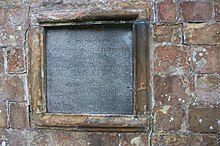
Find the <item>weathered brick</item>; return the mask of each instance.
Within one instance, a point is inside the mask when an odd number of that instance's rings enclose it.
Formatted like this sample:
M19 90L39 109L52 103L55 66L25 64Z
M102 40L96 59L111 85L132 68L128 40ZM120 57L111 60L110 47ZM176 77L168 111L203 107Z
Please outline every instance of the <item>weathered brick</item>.
M218 20L219 22L220 18L220 1L219 0L215 0L215 20Z
M6 20L5 20L6 18L5 14L6 16L5 11L5 10L1 8L0 9L0 26L5 24Z
M147 133L143 134L137 133L124 133L120 134L120 144L118 145L123 146L148 146L148 137Z
M28 114L27 109L28 111L27 106L27 104L25 103L10 103L10 120L11 128L15 128L18 129L23 128L27 128L29 127L28 120L28 116L29 118Z
M220 59L219 61L220 55L220 46L195 46L193 47L192 48L193 52L192 53L192 66L195 73L216 73L214 72L220 73Z
M153 136L152 144L155 146L163 146L161 145L168 146L218 146L217 139L215 135L188 135L170 134L166 134L168 135L162 134L157 134Z
M156 48L156 55L155 53L156 59L154 69L155 74L163 74L176 75L185 74L189 74L190 67L188 66L190 65L189 60L189 51L190 53L189 47L185 46L160 46Z
M205 23L199 24L188 23L185 27L185 33L184 31L185 37L185 43L190 44L210 44L208 45L215 44L220 44L220 23L215 23L209 24Z
M25 70L24 52L22 48L10 48L7 52L7 56L8 68L8 72L11 73L17 73L24 72Z
M10 76L6 77L2 76L1 78L0 76L0 100L5 101L5 100L12 101L24 101L24 83L23 79L19 76Z
M167 105L163 106L159 107L161 108L155 109L156 115L156 120L155 131L158 132L177 132L181 130L181 127L183 123L184 115L184 110L179 106L172 106Z
M26 130L10 129L6 132L8 132L8 144L11 146L26 146L27 144L26 145L27 141L27 132Z
M198 1L186 1L188 2L184 2L181 4L182 12L182 16L184 21L191 22L201 22L208 21L212 19L212 5L211 1L204 1L206 2ZM204 11L205 9L205 13Z
M156 104L155 106L164 105L176 105L189 103L191 100L191 94L193 90L193 82L192 77L180 76L170 76L166 77L156 76L154 78L154 92Z
M156 42L163 43L172 43L179 44L181 42L182 30L182 26L180 25L159 25L154 27L154 37Z
M29 8L27 7L15 7L17 8L12 8L6 11L8 12L6 14L7 22L6 24L8 25L21 26L28 25L28 14Z
M84 133L77 132L65 131L57 131L59 130L55 131L56 130L52 131L52 140L54 144L54 145L61 146L83 146L87 145L87 135Z
M5 102L0 102L0 128L7 128L7 124L8 126L7 121L7 107Z
M54 146L55 144L53 142L52 137L52 133L49 131L45 129L46 130L32 130L28 132L28 136L27 143L28 146Z
M0 50L0 73L4 72L4 63L3 50Z
M6 130L7 129L0 129L0 142L1 146L5 146L4 145L6 146L8 143L8 134Z
M215 133L220 132L220 126L218 122L220 121L220 108L211 107L209 108L203 108L205 107L200 108L194 107L190 107L189 110L189 118L188 116L189 130L193 131L191 132L210 133Z
M196 96L193 101L195 103L203 105L219 105L220 103L220 99L219 95L220 91L220 76L217 74L207 74L203 75L200 75L196 76L196 83L195 88Z
M160 0L158 4L157 3L158 15L158 20L163 22L176 21L177 13L177 9L175 8L177 8L175 0Z
M25 32L24 27L20 26L4 26L4 27L0 29L0 46L11 46L22 47L23 45Z
M90 133L88 136L88 146L103 146L101 145L110 146L119 145L119 138L117 134L115 133Z

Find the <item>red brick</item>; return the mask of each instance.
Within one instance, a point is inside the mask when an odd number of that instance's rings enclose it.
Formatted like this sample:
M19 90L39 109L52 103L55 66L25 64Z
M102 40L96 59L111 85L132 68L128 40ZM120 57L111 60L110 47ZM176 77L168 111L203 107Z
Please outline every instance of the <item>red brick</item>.
M179 106L172 106L166 105L156 109L155 108L156 115L156 119L155 132L177 132L181 130L181 127L183 123L184 115L184 110Z
M189 130L193 132L208 133L216 133L220 132L220 125L217 125L220 123L218 123L220 119L220 108L211 107L209 108L202 108L190 107L189 110L189 115L188 120L189 126Z
M168 146L218 146L217 141L217 139L215 135L188 135L170 134L157 134L153 136L152 144L155 146L163 146L161 145Z
M148 146L148 138L147 133L143 134L137 133L123 133L121 134L120 135L120 144L118 145L123 146L140 146L138 145L143 146L141 145L145 146Z
M110 146L119 145L119 138L116 133L90 133L88 136L88 146L103 146L101 145Z
M15 7L17 8L12 8L8 10L7 11L6 15L7 19L7 23L5 24L9 25L13 25L15 26L18 25L16 26L28 25L28 14L29 8L27 7Z
M166 22L172 21L176 21L177 13L176 6L176 2L173 1L175 0L161 0L157 5L158 13L158 17L159 21Z
M200 75L196 76L196 83L195 88L196 96L194 100L193 99L193 103L204 105L219 105L220 103L219 93L220 91L220 76L216 74L208 74L204 75Z
M208 21L212 19L212 3L210 1L204 2L197 1L197 2L190 1L188 2L184 2L181 4L182 10L182 16L184 21L191 22L201 22ZM205 9L205 13L204 11Z
M0 50L0 73L4 72L4 63L3 50Z
M83 146L87 145L87 135L84 133L77 132L65 131L52 131L52 140L54 144L54 145L65 146Z
M8 142L10 146L26 146L27 144L26 145L27 141L27 132L26 130L10 129L8 131L8 136L9 140Z
M7 124L8 126L7 121L7 107L5 102L0 102L0 128L7 128Z
M184 34L185 34L185 43L190 44L210 44L208 45L215 44L220 44L220 23L216 23L210 24L206 23L196 24L188 23L186 26Z
M5 10L0 8L0 26L5 24L6 20L5 21L6 17L5 14Z
M11 46L22 47L23 45L25 32L24 27L20 26L4 26L4 27L0 29L0 46Z
M182 26L180 25L159 25L154 27L154 37L156 42L165 43L174 43L179 44L181 42L182 30Z
M8 134L6 130L7 129L0 129L0 142L1 146L3 146L5 143L5 146L7 146L8 142Z
M5 101L5 100L12 101L24 101L24 93L25 95L24 88L24 83L23 79L19 76L10 76L6 77L2 76L1 78L0 76L0 100Z
M192 63L193 69L195 72L196 73L216 73L214 72L220 73L220 59L219 61L220 55L220 46L195 46L193 47L192 58Z
M25 70L24 52L23 49L19 48L10 48L7 52L7 56L8 68L8 72L11 73L17 73L24 72Z
M191 100L191 95L193 88L193 82L192 77L180 76L170 76L166 77L156 76L154 78L154 92L156 104L155 106L166 105L177 105L186 104L190 102Z
M190 70L189 63L189 47L185 46L181 47L182 46L160 46L156 48L156 59L154 68L154 72L157 74L170 74L174 75L185 74L189 74L189 68Z
M54 144L52 139L52 135L51 131L49 131L45 129L46 130L32 130L28 132L27 145L30 146L55 146L55 144Z
M28 117L27 107L26 103L10 103L10 120L11 128L15 128L17 129L24 128L28 128L29 126L28 119L29 115Z
M215 0L215 20L218 20L219 22L220 18L220 1L219 0Z

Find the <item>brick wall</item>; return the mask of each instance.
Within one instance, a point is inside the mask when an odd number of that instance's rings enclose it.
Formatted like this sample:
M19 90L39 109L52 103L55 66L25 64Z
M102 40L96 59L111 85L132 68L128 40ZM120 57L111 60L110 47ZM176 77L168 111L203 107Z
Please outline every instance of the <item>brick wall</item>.
M111 0L0 0L0 142L1 146L21 146L25 145L32 146L103 146L146 146L150 145L159 146L219 146L220 136L220 53L220 0ZM144 133L122 133L78 132L47 129L33 129L30 125L30 106L31 99L28 88L28 47L27 43L31 16L36 13L43 12L66 11L70 10L79 11L83 9L89 11L104 9L115 9L119 10L126 9L129 7L136 8L144 8L152 25L152 32L153 36L151 50L151 54L152 96L154 116L154 122L150 132Z

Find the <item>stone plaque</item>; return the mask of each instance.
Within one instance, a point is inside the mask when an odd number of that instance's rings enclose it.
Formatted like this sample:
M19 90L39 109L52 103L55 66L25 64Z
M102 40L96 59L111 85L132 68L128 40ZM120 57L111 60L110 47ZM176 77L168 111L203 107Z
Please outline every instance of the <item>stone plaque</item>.
M87 27L75 26L62 28L53 28L53 27L46 29L46 66L45 64L46 79L47 113L85 114L124 114L128 115L133 114L133 95L132 91L133 85L133 66L132 35L132 26L124 26L96 25Z

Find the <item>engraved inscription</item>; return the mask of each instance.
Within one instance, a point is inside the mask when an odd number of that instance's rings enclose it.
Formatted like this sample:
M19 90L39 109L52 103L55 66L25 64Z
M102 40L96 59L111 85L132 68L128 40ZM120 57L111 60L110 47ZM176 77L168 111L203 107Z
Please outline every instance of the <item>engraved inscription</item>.
M100 26L98 27L93 27L89 28L85 27L69 28L48 28L46 31L46 80L47 112L52 113L84 114L133 114L133 94L131 89L133 86L132 78L133 80L132 41L132 32L130 26Z

